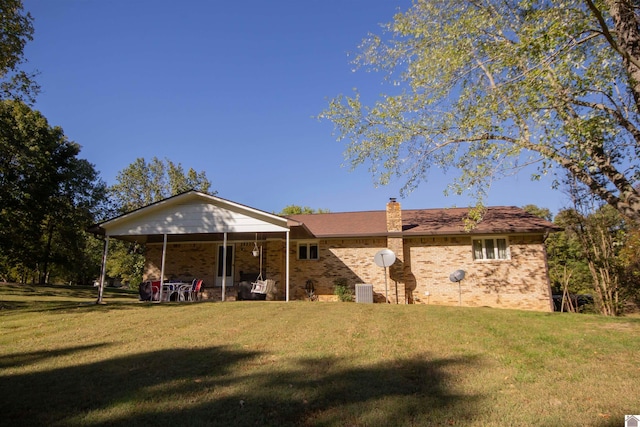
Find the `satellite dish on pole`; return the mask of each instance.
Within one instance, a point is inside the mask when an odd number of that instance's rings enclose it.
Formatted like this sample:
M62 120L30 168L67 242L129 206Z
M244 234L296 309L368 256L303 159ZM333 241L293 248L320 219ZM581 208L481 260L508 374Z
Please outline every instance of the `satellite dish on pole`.
M392 265L396 260L396 256L394 252L389 249L383 249L379 251L374 255L374 263L380 267L384 267L385 271L385 294L386 302L389 302L388 298L387 275L386 268Z
M452 273L451 273L449 277L452 282L459 282L463 280L465 276L465 271L463 270L457 270Z
M451 273L449 277L451 282L458 283L459 287L459 306L461 306L461 281L464 279L465 275L465 271L460 269L459 269Z
M382 249L375 254L374 258L374 262L380 267L387 267L393 264L396 260L396 256L394 252L389 249Z

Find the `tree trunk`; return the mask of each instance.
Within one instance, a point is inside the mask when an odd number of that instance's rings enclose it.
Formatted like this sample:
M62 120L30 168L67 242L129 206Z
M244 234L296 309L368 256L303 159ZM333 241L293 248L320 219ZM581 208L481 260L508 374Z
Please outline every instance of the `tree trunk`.
M48 235L47 236L47 242L45 246L45 250L43 254L43 262L42 269L40 273L39 284L45 284L48 278L48 269L49 263L51 256L51 249L54 230L55 226L53 221L49 220L47 228Z
M636 103L636 107L640 112L640 31L639 24L634 11L634 2L630 0L607 0L607 4L614 22L616 38L616 42L623 57L624 64L628 74L629 86L633 94Z

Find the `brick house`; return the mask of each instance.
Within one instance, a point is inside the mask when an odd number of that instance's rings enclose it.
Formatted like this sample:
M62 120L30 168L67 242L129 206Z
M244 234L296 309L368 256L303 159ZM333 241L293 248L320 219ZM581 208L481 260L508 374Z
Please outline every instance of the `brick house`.
M553 311L544 240L550 232L558 231L557 227L516 207L488 207L481 221L470 231L464 229L468 208L402 210L399 202L391 199L384 210L372 211L279 216L196 191L189 191L94 226L89 231L105 237L105 260L108 253L108 238L136 241L146 246L144 280L189 280L195 277L204 279L204 297L219 300L234 300L239 281L260 275L276 284L270 299L287 300L306 299L305 284L312 280L319 300L334 300L334 281L342 278L350 285L371 284L376 302L428 304L496 307L546 311ZM397 259L388 269L374 264L374 256L382 249L391 249ZM465 271L464 280L453 283L449 277L456 269Z

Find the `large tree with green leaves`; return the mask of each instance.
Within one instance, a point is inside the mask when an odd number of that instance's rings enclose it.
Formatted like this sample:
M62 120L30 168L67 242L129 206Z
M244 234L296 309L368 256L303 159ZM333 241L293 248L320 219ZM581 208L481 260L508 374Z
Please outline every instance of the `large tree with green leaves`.
M208 192L211 184L203 171L197 173L192 167L185 173L181 163L177 164L167 159L163 161L154 156L148 163L144 158L138 158L123 170L119 172L116 178L117 182L109 190L114 201L122 213L134 210L169 197L192 189L204 192Z
M34 79L34 73L20 69L26 61L23 54L26 43L32 40L34 31L32 16L23 9L22 0L0 0L0 99L18 99L28 102L33 102L39 88Z
M8 276L10 271L21 271L21 277L37 275L40 282L48 280L53 267L67 280L71 275L76 279L82 276L77 269L81 264L87 237L82 231L95 221L95 212L100 209L106 198L106 186L100 179L92 164L78 157L80 146L76 143L68 140L61 128L50 126L44 116L19 100L0 101L0 257L3 263L4 275Z
M640 46L639 5L635 0L465 0L416 0L410 10L397 14L381 35L370 35L363 43L354 61L358 66L385 73L390 89L375 102L358 94L334 98L320 117L333 121L339 138L350 141L345 153L353 167L368 163L378 184L386 184L395 174L404 178L403 194L421 184L432 167L459 170L449 189L459 193L467 192L482 201L492 179L510 175L531 164L537 164L536 177L552 172L567 173L626 217L640 222L640 194L634 187L640 173Z

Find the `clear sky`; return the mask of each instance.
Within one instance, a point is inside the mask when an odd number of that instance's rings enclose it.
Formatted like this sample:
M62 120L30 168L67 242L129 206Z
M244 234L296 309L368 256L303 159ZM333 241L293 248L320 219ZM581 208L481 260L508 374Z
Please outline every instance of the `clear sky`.
M25 9L34 16L35 37L25 50L27 70L38 70L42 90L35 107L45 115L51 125L61 126L69 138L82 146L80 157L92 162L108 185L115 183L116 174L140 157L151 160L154 156L205 172L220 197L272 213L292 204L328 209L333 212L383 209L389 197L398 197L401 181L376 189L366 166L351 172L343 163L344 143L336 142L332 123L314 119L327 105L328 100L341 93L351 94L353 88L375 95L385 91L381 76L360 70L354 73L349 57L369 32L380 32L380 24L391 21L394 13L408 9L411 0L183 0L24 0ZM526 174L493 185L487 205L516 205L535 204L556 213L566 202L563 194L550 188L550 181L531 182ZM403 208L433 208L469 205L468 198L442 195L449 178L434 168L425 184L401 201Z

